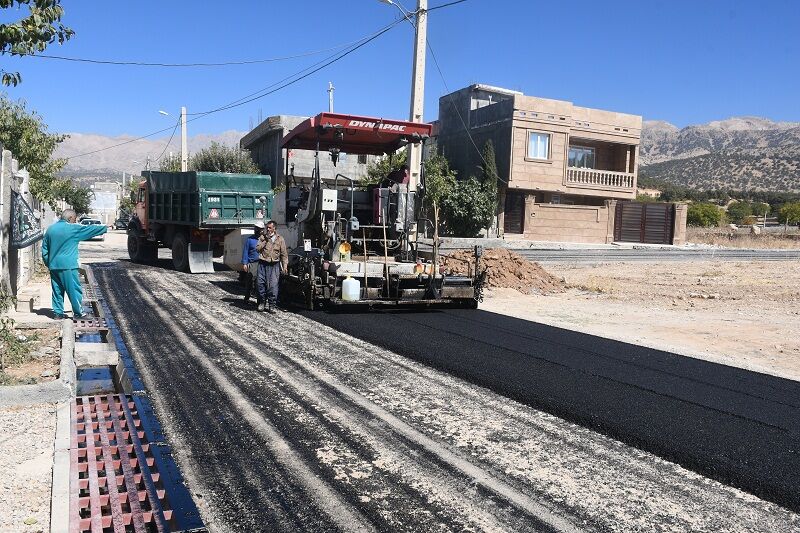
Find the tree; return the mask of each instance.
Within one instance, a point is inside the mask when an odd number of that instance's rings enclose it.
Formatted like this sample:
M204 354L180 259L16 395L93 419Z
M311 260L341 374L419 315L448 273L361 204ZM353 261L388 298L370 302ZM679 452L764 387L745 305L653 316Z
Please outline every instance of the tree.
M687 213L687 225L691 226L708 227L715 227L720 225L723 220L723 213L715 204L709 203L693 203L688 206Z
M747 218L753 214L751 206L749 202L739 201L730 204L727 209L728 215L732 222L739 224L743 223Z
M489 197L488 200L492 201L495 207L488 225L489 227L494 222L499 210L498 199L498 183L499 177L497 169L495 150L491 138L485 144L482 153L482 157L484 164L480 166L481 174L481 180L485 190Z
M7 24L0 24L0 53L18 56L33 55L38 52L42 52L51 44L57 42L62 45L74 35L74 31L60 23L65 10L60 6L61 0L0 0L0 9L18 8L27 7L29 14L15 23ZM2 84L6 86L16 86L23 80L18 72L10 72L0 69Z
M770 204L762 202L755 202L751 204L752 214L757 217L763 217L769 213L771 209Z
M181 169L181 155L173 155L171 154L161 159L159 166L159 170L165 172L179 172Z
M424 167L424 201L433 208L434 214L434 239L438 241L440 216L439 211L443 201L450 193L456 182L456 173L449 168L449 163L445 157L437 154L427 160L423 163Z
M447 228L457 237L476 237L482 229L489 225L495 213L496 207L496 191L491 190L491 183L480 183L474 176L466 180L457 181L443 199L442 204L447 222Z
M52 186L52 191L55 198L62 199L74 209L78 215L89 213L91 201L94 193L89 188L75 185L70 178L55 180Z
M135 199L139 189L139 184L141 180L134 176L132 176L128 184L128 189L122 192L123 195L120 204L120 211L127 213L132 213L135 206Z
M400 170L406 165L408 155L406 150L400 150L391 157L383 157L371 163L367 166L367 178L361 180L359 184L364 185L378 184L389 175L392 171Z
M787 203L782 206L779 211L779 221L785 224L794 224L800 222L800 202L793 202L791 203Z
M221 172L251 174L259 174L260 170L253 161L248 150L243 150L237 147L229 147L213 141L209 147L201 150L190 157L188 163L188 170L193 171ZM181 168L181 156L178 154L162 159L158 169L167 172L178 172Z
M56 200L61 199L54 189L56 173L66 165L66 159L51 159L55 149L67 136L49 133L42 117L35 112L27 110L24 101L12 101L4 95L0 95L0 144L13 153L22 168L27 169L30 175L30 192L42 202L47 202L54 206Z

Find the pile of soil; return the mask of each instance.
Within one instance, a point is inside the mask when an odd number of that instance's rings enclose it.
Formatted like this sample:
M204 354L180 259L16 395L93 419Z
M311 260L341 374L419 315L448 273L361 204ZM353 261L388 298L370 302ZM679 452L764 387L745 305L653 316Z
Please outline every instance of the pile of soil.
M563 281L547 272L537 263L528 260L517 253L504 248L486 249L481 259L482 268L487 268L487 275L486 286L490 288L509 288L514 289L524 294L528 294L533 292L542 294L560 292L564 292L565 286ZM458 250L443 255L442 262L445 267L446 271L456 274L467 274L469 266L474 264L473 250Z

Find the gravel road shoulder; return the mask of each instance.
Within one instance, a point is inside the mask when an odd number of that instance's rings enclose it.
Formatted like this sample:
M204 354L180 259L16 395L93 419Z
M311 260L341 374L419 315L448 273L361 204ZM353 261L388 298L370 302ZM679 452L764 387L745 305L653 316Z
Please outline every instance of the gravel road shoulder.
M50 525L50 499L52 476L53 443L55 437L56 415L55 404L46 404L37 406L0 408L0 482L0 531L30 532L49 531Z
M545 264L546 271L564 279L571 288L564 293L541 295L523 295L508 288L490 291L480 309L488 311L667 351L790 379L800 380L800 337L792 334L800 321L800 262L737 262L699 261L676 263L612 263L588 265L559 263Z

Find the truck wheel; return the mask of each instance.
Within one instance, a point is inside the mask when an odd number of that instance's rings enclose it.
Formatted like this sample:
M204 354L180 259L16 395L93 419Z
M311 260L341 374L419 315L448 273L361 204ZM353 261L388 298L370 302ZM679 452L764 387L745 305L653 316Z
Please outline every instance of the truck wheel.
M128 254L131 261L139 263L148 261L152 259L152 254L149 253L148 245L145 239L129 234L127 242Z
M189 270L188 241L186 235L182 233L178 233L173 237L172 250L172 259L175 270L185 272Z

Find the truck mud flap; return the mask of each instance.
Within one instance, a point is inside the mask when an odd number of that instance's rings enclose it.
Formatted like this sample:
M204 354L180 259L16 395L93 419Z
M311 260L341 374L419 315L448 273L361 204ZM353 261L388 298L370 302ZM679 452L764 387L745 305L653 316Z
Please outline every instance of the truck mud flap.
M211 243L190 243L188 249L189 269L191 273L214 273L213 256L213 251Z

